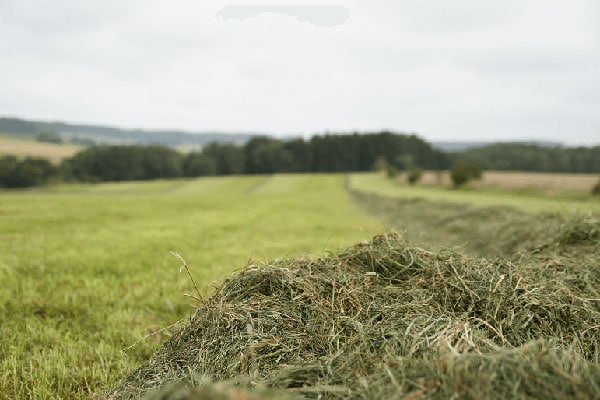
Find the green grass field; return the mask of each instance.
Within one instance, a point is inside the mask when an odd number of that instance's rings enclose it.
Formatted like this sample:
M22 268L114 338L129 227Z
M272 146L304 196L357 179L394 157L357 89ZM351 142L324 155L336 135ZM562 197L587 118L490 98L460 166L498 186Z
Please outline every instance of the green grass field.
M480 189L467 188L453 189L447 186L411 186L388 179L380 174L354 174L349 178L348 187L353 199L372 215L381 220L384 225L405 232L405 236L412 241L425 246L438 248L458 247L460 251L489 258L497 256L509 257L530 246L534 240L546 237L552 232L558 232L563 225L584 218L597 218L600 213L600 198L589 194L564 191L550 195L545 190L499 189L494 188Z
M86 398L112 386L126 373L146 359L169 334L170 325L190 315L197 301L183 293L195 295L191 281L171 251L176 251L185 259L204 297L208 294L210 283L253 261L323 254L362 241L382 232L388 223L362 209L343 189L347 183L351 189L406 198L419 197L434 201L468 203L476 207L504 204L528 211L599 212L600 204L589 197L564 196L551 199L540 194L492 191L455 191L439 188L401 187L377 174L355 174L346 183L344 175L289 175L208 178L191 180L63 185L29 190L0 192L0 369L0 399Z
M600 213L600 198L592 196L586 193L566 191L547 196L543 191L531 189L512 190L504 189L472 189L468 188L458 189L453 189L447 186L423 186L419 185L413 186L397 184L379 173L365 173L363 174L352 174L349 180L349 188L388 197L397 198L419 198L431 201L437 201L468 204L475 207L506 206L532 213L547 212L572 213Z
M123 353L119 352L146 335L189 315L195 301L182 295L194 292L188 276L179 270L181 263L169 253L174 250L185 258L204 295L210 283L253 260L290 257L308 253L319 255L368 238L383 229L378 221L363 214L343 192L343 176L301 176L208 178L204 179L92 185L67 185L41 189L0 193L0 392L0 397L9 399L83 398L107 388L148 356L168 331L147 338Z

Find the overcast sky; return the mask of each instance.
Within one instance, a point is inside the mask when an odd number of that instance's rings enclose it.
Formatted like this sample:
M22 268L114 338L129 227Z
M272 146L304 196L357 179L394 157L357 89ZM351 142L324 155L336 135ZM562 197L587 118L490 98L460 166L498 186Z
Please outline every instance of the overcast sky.
M231 4L249 7L266 3L249 1L119 0L0 0L0 115L37 119L106 124L130 128L173 128L196 131L244 131L296 134L385 129L415 133L429 140L545 140L585 144L600 144L600 0L444 0L346 1L332 2L270 1L269 5L336 5L348 13L327 27L328 18L309 18L319 7L306 8L303 19L279 12L257 12L247 17L231 18Z

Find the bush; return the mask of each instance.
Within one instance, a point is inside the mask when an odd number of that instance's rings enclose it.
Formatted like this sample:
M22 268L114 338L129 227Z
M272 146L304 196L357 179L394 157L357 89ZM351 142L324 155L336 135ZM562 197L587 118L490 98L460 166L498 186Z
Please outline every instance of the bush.
M389 164L386 171L388 178L392 179L399 175L401 171L400 170L399 168L392 164Z
M0 187L13 188L22 188L42 185L46 183L52 178L58 175L58 168L48 160L41 158L27 158L20 160L13 156L0 158Z
M421 168L412 168L408 173L407 179L409 184L413 185L417 183L421 178L423 172Z
M0 158L0 187L8 187L8 183L11 175L13 171L19 163L18 159L14 156L5 156Z
M471 180L481 178L481 169L478 164L473 163L462 160L458 160L453 163L450 173L452 181L455 187L457 187L465 184Z
M374 171L381 172L387 172L389 164L388 163L385 157L381 156L378 156L375 161L372 167L373 172Z
M378 156L375 161L371 169L378 172L384 172L388 178L392 179L399 175L401 171L397 166L393 164L388 162L384 156Z
M46 132L42 132L37 135L36 140L39 142L51 143L58 144L62 144L63 140L60 135L56 133Z
M592 194L595 195L600 195L600 180L598 180L598 181L594 186L591 191Z

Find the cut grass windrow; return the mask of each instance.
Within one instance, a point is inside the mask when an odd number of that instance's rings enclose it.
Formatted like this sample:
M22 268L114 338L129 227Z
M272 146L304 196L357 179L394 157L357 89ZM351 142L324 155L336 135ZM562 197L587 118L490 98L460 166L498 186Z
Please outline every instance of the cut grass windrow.
M265 390L277 390L280 397L347 399L401 398L534 399L597 399L600 392L600 271L598 267L599 236L585 219L566 228L561 236L549 237L536 254L524 254L519 263L498 259L471 258L452 251L430 251L411 245L393 231L328 258L299 258L249 266L224 281L209 298L200 305L191 321L174 334L151 358L106 395L110 399L133 399L148 395L150 399L238 398ZM567 239L574 232L588 232L576 240ZM591 258L581 258L580 253L592 254Z

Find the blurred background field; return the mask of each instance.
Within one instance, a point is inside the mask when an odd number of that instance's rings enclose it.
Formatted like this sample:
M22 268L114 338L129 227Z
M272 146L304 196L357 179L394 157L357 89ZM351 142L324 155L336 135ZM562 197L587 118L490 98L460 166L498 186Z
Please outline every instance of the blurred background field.
M541 173L539 172L515 171L485 171L480 179L472 182L471 185L475 188L523 189L541 190L551 193L570 191L583 192L589 193L599 179L598 174ZM447 186L452 184L449 172L445 171L425 171L419 183L424 185L441 186Z
M41 157L49 159L54 163L58 163L64 159L72 156L82 150L82 146L71 144L63 144L47 143L36 141L34 137L25 140L22 136L13 136L0 134L0 156L7 155L14 155L20 157Z
M410 185L406 183L406 179L401 176L396 181L392 182L383 174L368 173L370 174L351 174L348 182L349 188L388 197L399 198L416 198L453 203L464 203L479 207L496 206L507 206L528 212L554 212L573 213L600 212L600 202L598 197L586 192L571 190L557 190L549 192L532 187L522 188L504 188L490 187L477 189L473 187L476 181L470 182L468 186L460 188L453 188L449 186L428 185L424 184ZM550 181L556 178L556 183L567 179L561 174L540 174ZM509 173L505 176L514 176L518 181L521 173ZM487 172L483 172L484 180Z

